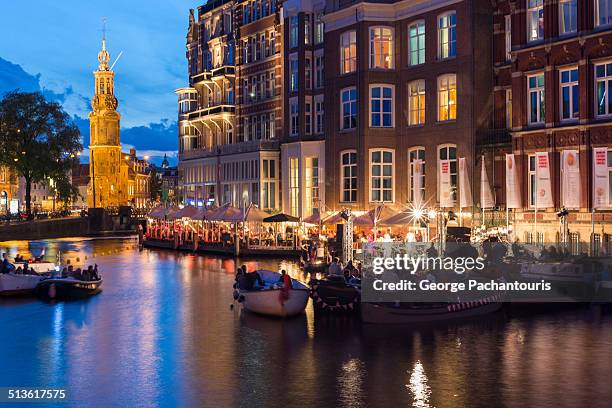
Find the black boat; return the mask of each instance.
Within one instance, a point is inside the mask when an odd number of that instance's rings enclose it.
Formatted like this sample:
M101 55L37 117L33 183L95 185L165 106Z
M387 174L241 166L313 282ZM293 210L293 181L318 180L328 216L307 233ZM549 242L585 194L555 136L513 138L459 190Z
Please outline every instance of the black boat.
M351 313L358 311L360 303L361 291L360 284L347 283L344 277L336 276L328 276L324 279L311 279L310 284L311 290L310 295L313 300L313 304L316 312Z
M39 296L48 299L64 299L85 298L96 294L101 291L102 279L87 281L80 280L70 277L66 278L51 278L42 280L35 288L35 293Z

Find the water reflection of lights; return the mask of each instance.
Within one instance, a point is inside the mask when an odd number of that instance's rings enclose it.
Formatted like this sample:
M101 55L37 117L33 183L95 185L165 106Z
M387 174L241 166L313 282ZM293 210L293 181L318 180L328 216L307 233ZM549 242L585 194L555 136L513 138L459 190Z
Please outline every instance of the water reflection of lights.
M52 373L55 379L62 375L60 367L60 361L63 350L65 344L64 339L64 302L54 305L53 318L53 326L52 349L50 360L52 363Z
M410 377L410 383L405 386L413 393L413 407L418 408L427 408L432 406L429 403L429 398L431 394L431 389L427 382L427 377L425 373L424 368L421 362L417 361L415 364Z
M338 379L338 383L339 395L342 402L341 406L356 407L364 406L363 383L365 370L364 363L360 360L356 358L353 358L343 364Z

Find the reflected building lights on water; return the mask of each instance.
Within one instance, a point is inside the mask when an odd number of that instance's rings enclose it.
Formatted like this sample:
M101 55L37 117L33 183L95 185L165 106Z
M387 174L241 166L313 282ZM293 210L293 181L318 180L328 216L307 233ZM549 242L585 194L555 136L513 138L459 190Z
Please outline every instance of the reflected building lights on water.
M413 396L413 402L412 406L415 408L430 408L429 400L432 391L428 383L428 381L422 362L417 360L411 373L409 383L405 386L409 389Z
M347 407L357 407L366 406L364 399L364 389L363 391L365 372L365 366L363 362L356 358L352 358L343 364L340 372L338 376L338 386L340 401L340 406Z

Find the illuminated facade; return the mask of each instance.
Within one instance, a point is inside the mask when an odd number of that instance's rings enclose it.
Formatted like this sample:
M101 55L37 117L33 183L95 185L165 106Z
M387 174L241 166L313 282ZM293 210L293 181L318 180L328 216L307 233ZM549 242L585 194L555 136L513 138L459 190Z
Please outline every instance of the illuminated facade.
M89 116L90 122L90 185L88 191L88 208L120 206L127 204L127 191L121 189L120 177L124 173L121 168L122 162L122 157L120 139L120 114L116 111L118 103L114 93L114 73L109 66L110 55L106 49L106 43L104 38L102 44L102 49L98 55L99 65L98 70L94 72L95 80L95 94L92 100L92 111Z
M9 208L10 200L16 198L18 187L17 178L15 174L9 168L5 167L0 167L0 214L5 214L9 212Z
M98 70L94 72L95 80L95 94L92 100L92 111L89 116L90 122L90 179L87 196L88 208L103 208L129 205L138 208L145 207L150 198L150 170L147 162L138 158L134 149L127 153L122 153L120 138L120 115L117 111L118 102L114 94L114 73L109 65L110 55L106 49L106 43L104 38L102 44L102 49L98 55L99 65Z

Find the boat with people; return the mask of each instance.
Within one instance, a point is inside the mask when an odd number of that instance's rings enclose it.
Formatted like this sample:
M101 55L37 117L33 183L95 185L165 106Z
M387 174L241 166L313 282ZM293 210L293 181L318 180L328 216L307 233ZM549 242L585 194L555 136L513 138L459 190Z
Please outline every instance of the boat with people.
M482 299L470 301L448 303L444 302L432 303L361 303L361 318L364 323L385 324L423 324L474 318L482 316L499 311L503 306L503 299L501 294L493 294Z
M57 272L48 277L41 280L37 285L34 292L40 297L47 299L64 299L85 298L97 294L102 290L101 288L103 281L102 277L98 274L97 265L94 267L90 266L86 269L80 270L81 269L73 270L72 266L63 269L61 273Z
M246 311L270 316L287 317L298 315L304 312L309 298L309 287L301 282L291 278L287 275L268 270L259 270L243 275L247 278L243 278L240 273L237 276L237 282L235 286L234 299L238 301ZM256 282L252 285L246 285L243 283L251 278Z
M353 313L358 312L361 298L361 288L360 281L355 280L347 282L343 276L335 276L331 275L321 279L312 279L310 282L310 296L313 300L313 304L315 312L345 313Z
M27 274L12 272L0 273L0 295L2 296L23 295L32 294L40 281L45 278L45 276L37 273Z
M35 289L35 293L42 298L51 299L62 299L85 298L96 294L100 292L103 281L101 277L95 280L82 280L71 277L52 277L42 279L37 285Z

